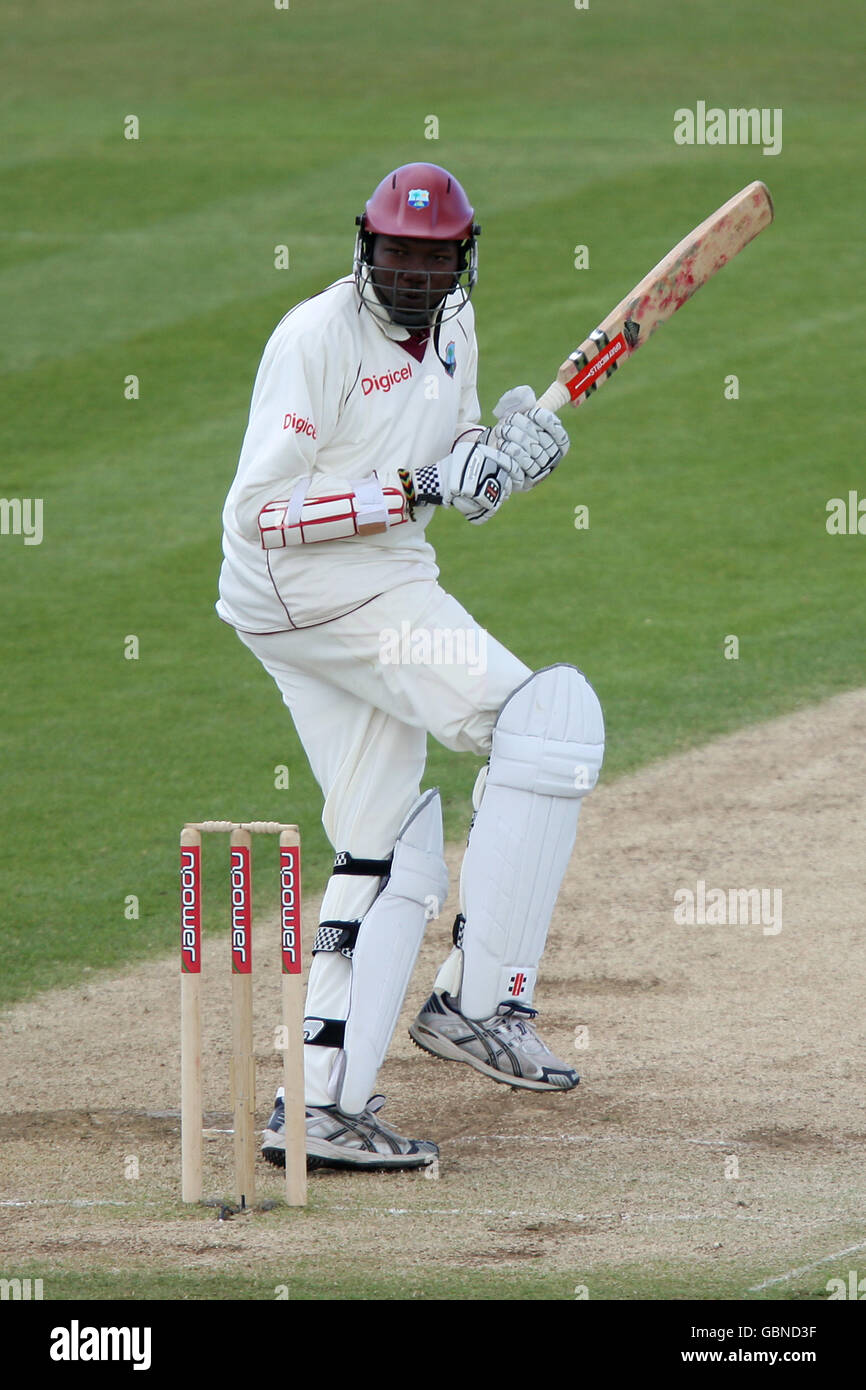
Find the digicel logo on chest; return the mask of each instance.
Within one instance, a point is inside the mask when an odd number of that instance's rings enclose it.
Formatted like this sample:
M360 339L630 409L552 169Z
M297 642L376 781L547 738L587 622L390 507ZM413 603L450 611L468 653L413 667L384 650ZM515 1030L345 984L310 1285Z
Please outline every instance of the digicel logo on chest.
M407 364L402 369L393 371L377 376L362 377L361 382L363 394L365 397L373 391L382 391L387 393L394 386L411 378L413 374L411 364Z

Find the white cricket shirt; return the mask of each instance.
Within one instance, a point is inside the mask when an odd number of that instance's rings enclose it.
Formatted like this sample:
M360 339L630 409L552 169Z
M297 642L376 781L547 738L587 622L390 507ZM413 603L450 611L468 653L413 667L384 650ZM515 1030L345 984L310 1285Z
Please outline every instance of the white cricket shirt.
M277 326L264 351L253 390L249 420L235 478L223 510L223 562L216 608L220 617L239 630L264 633L314 625L341 616L379 594L410 581L438 577L434 551L423 535L434 508L417 506L414 519L380 534L264 550L257 518L266 503L287 500L299 478L310 478L307 496L352 490L352 481L377 476L382 486L400 486L396 470L433 464L450 453L458 436L480 423L476 388L477 352L471 303L432 334L421 363L401 344L409 332L400 326L379 323L362 303L353 279L346 277L292 309Z

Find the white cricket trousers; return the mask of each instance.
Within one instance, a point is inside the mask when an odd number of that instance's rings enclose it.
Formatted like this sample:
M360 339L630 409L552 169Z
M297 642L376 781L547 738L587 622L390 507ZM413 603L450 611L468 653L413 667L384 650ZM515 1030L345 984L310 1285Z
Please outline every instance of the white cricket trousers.
M460 604L434 581L417 581L385 593L346 616L314 627L272 634L237 633L277 683L324 797L322 823L335 852L345 851L357 858L385 859L393 850L397 833L420 792L429 733L447 748L487 756L496 715L512 691L532 674L529 668L481 628ZM351 963L335 951L315 954L308 984L306 1014L315 1017L347 1017L351 986ZM329 880L322 905L321 921L362 919L378 888L369 879L337 874ZM340 1053L335 1048L305 1047L306 1103L316 1105L334 1103L330 1078Z

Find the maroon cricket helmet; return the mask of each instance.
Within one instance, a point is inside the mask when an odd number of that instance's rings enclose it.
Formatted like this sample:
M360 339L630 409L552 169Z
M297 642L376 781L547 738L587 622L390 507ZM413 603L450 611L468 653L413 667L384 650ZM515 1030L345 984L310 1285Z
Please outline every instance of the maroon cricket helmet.
M469 299L477 279L477 239L481 228L474 222L474 210L461 184L449 171L437 165L419 162L402 166L391 172L380 182L367 202L363 213L356 218L355 277L365 303L380 318L379 305L364 291L372 268L375 235L455 242L459 248L458 266L451 292L460 291L460 300L443 314L437 304L430 302L430 322L438 315L441 319L453 317Z
M434 164L416 163L400 167L382 180L366 204L365 213L357 220L364 231L394 236L463 242L479 232L474 223L474 211L462 186L448 171Z

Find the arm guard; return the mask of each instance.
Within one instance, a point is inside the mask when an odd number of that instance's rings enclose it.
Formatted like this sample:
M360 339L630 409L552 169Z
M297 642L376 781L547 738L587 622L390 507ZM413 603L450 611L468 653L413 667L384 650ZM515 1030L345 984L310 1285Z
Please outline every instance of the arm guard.
M307 498L310 478L302 478L296 485L289 499L270 501L261 510L258 517L262 548L269 549L377 534L409 520L409 502L404 492L394 487L382 487L376 476L349 483L347 490Z

